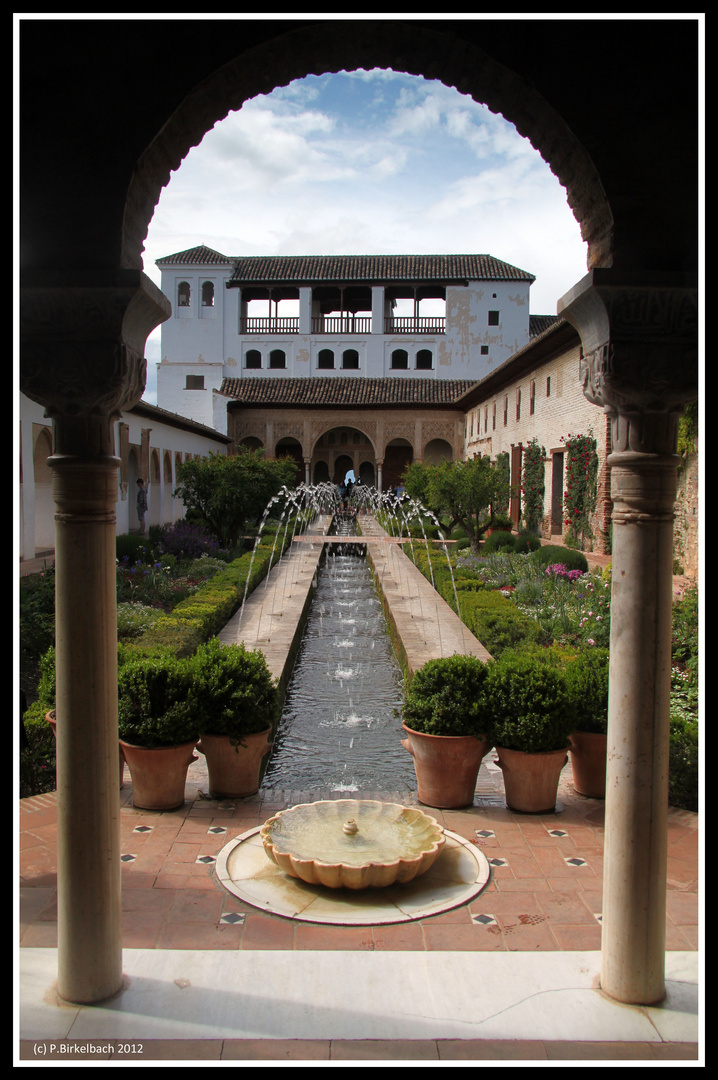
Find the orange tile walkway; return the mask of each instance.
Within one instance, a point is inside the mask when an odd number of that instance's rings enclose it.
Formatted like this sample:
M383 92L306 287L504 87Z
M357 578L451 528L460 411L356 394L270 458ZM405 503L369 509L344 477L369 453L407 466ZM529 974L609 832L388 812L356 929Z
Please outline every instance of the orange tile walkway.
M261 823L283 806L327 796L320 792L263 792L242 802L222 803L203 797L201 782L187 785L187 801L180 811L159 814L134 810L128 769L121 792L122 906L123 946L134 949L247 950L307 950L590 951L600 949L604 803L574 794L568 766L562 775L556 814L534 816L511 813L499 797L477 795L474 806L460 811L432 811L446 827L480 846L491 865L491 879L482 893L467 905L413 922L372 927L328 926L296 921L258 911L223 889L214 873L214 860L227 841ZM359 1044L270 1040L243 1041L237 1046L201 1048L195 1044L155 1046L158 1056L261 1059L386 1058L391 1060L512 1058L696 1058L695 1043L594 1044L451 1042ZM22 948L56 947L56 793L20 801L20 944ZM698 814L673 809L669 810L668 853L667 951L690 951L698 949L699 897ZM368 791L358 797L378 797Z
M322 949L599 950L603 852L603 802L577 796L570 785L570 766L562 775L557 814L536 816L511 813L498 799L477 799L474 807L459 811L431 811L447 828L481 847L491 865L491 880L481 894L468 905L415 922L374 927L329 927L296 922L257 910L225 891L214 874L214 859L230 839L264 822L277 808L327 795L307 792L267 792L236 803L222 803L202 797L199 788L188 787L184 808L170 814L134 810L128 769L121 797L121 830L124 945L129 948L247 949ZM20 801L21 947L56 946L56 794L52 793ZM679 951L698 949L698 814L672 809L669 814L667 949ZM240 913L244 918L229 924L222 920L229 913ZM493 916L491 923L477 924L476 915Z

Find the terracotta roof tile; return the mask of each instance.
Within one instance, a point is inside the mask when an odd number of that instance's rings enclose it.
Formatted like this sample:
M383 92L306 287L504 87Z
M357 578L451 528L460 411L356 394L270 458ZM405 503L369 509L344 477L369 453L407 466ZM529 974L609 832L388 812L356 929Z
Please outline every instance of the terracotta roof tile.
M536 276L487 254L433 255L250 256L246 257L226 256L205 245L200 245L156 260L156 266L234 264L232 284L345 281L456 281L473 280L534 281Z
M247 257L237 259L230 284L345 281L379 282L416 281L512 280L535 281L534 275L488 255L349 255L345 256L303 256Z
M533 338L543 333L555 325L562 320L558 315L529 315L529 337Z
M200 245L156 260L156 265L160 266L167 265L205 265L212 264L231 265L235 260L220 253L204 245Z
M244 378L224 378L219 392L245 406L347 407L438 406L451 407L475 385L475 380L448 380L416 378L363 378L340 377L270 378L253 376Z

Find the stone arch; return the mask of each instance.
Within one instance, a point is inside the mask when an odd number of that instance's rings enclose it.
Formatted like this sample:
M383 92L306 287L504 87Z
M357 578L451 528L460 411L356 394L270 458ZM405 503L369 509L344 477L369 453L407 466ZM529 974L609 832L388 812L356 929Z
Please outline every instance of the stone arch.
M424 448L424 461L431 463L438 463L442 461L451 461L453 457L453 451L450 443L443 439L436 438L429 441Z
M263 449L264 445L258 437L254 436L246 436L239 441L238 445L250 451L254 451Z
M362 485L368 487L372 487L376 485L376 472L374 463L368 460L365 460L361 462L359 469L359 477Z
M444 82L505 117L534 146L566 189L568 202L588 244L588 267L612 266L614 221L607 195L591 157L564 119L530 82L451 29L442 32L405 21L383 22L379 34L371 20L325 25L322 35L312 26L298 27L251 48L219 68L187 94L139 158L128 191L123 218L121 266L142 270L143 243L162 190L192 147L198 145L209 130L247 100L308 75L380 67Z
M326 483L330 482L330 476L328 463L323 460L319 460L314 464L313 475L313 483L316 484Z
M343 483L345 476L349 470L354 468L354 462L352 457L347 454L339 454L334 461L333 473L331 477L333 483L338 484Z
M316 452L322 439L331 433L337 431L342 428L352 432L357 432L366 438L371 447L371 452L376 456L376 449L375 440L360 420L356 420L348 417L346 421L339 423L327 423L326 427L314 431L314 443L312 447L312 453ZM349 439L346 445L350 445ZM337 439L337 446L340 445Z
M303 479L304 475L304 465L302 445L296 438L290 436L286 436L279 439L275 447L275 458L288 457L292 458L297 464L298 468L297 479Z
M387 444L384 455L383 474L383 488L388 489L398 485L406 468L412 463L414 455L412 443L406 438L394 438Z
M127 464L128 486L128 530L137 532L139 528L139 520L137 516L136 506L137 482L138 478L143 477L147 486L147 479L141 470L139 456L136 447L131 445L128 452Z
M163 454L162 466L163 470L162 499L162 524L171 524L173 519L172 508L173 479L172 460L171 451L165 450Z
M52 453L52 433L50 427L42 426L37 433L33 447L34 511L35 549L53 548L55 543L55 525L54 521L55 507L52 494L52 473L47 461Z
M154 525L162 524L162 480L160 452L158 448L153 448L150 453L150 481L148 497L148 523Z

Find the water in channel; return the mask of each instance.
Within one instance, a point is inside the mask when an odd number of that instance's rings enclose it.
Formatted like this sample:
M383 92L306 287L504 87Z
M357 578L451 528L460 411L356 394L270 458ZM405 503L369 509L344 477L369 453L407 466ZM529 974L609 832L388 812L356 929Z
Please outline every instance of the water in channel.
M344 793L365 792L410 792L417 786L411 756L401 747L401 719L395 712L401 707L404 680L392 648L382 609L366 558L355 549L332 545L320 570L317 587L285 700L284 707L263 787Z

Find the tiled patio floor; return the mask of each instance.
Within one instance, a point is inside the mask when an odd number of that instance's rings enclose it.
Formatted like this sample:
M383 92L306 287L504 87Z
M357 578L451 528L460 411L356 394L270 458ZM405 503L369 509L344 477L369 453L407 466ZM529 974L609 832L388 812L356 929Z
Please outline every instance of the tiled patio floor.
M389 952L594 952L600 949L604 803L574 794L569 766L562 776L556 813L537 817L511 813L503 802L500 777L483 767L474 807L459 811L431 811L448 829L480 847L492 867L488 886L468 904L414 922L375 926L327 926L292 920L257 910L223 889L214 870L216 857L229 840L257 826L282 807L327 796L327 792L263 792L246 800L224 804L204 797L201 765L191 770L185 806L177 812L157 814L134 810L128 769L121 792L122 902L123 945L126 950L247 950ZM262 1039L179 1042L158 1040L145 1050L162 1058L259 1060L306 1059L468 1060L495 1059L636 1059L697 1058L697 1045L662 1041L644 1043L468 1040L291 1040ZM20 802L20 943L22 950L56 947L56 795L52 793ZM698 949L698 822L695 813L669 811L667 951L688 952ZM378 797L377 792L364 792L358 797ZM396 802L396 792L382 796Z
M600 949L604 803L574 794L568 766L562 777L556 814L536 816L511 813L503 802L498 778L496 795L477 796L474 807L459 811L431 811L446 828L480 847L491 865L491 880L470 904L414 922L374 927L319 926L267 914L244 903L221 887L214 871L214 860L228 841L267 820L278 808L329 796L323 792L264 792L245 800L225 804L202 796L202 777L187 786L188 799L180 811L156 814L133 809L130 775L126 767L121 814L123 942L126 948L237 949L477 950L481 951L592 950ZM56 946L56 795L50 794L20 801L21 947ZM681 951L698 949L698 815L673 809L669 815L667 949ZM385 799L407 801L404 797L386 792ZM371 791L360 797L383 797Z

